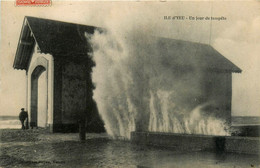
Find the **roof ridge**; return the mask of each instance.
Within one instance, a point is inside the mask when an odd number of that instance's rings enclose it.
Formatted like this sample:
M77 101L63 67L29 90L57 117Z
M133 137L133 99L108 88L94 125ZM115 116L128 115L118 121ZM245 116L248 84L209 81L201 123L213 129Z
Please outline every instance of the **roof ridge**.
M62 21L50 19L37 17L29 16L25 16L26 19L30 18L33 19L43 20L48 21L61 23L65 24L69 24L82 26L87 27L85 26L90 27L100 28L100 27L89 25L87 25L79 23L72 22Z
M178 41L186 43L191 43L203 45L207 46L211 46L212 48L212 45L206 43L198 42L191 41L180 39L165 37L163 37L155 36L161 39L165 39Z

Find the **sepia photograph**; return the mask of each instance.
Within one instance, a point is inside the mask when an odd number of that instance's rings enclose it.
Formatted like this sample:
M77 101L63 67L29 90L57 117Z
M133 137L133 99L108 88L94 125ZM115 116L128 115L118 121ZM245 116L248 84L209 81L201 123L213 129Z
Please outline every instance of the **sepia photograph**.
M217 168L240 168L260 167L260 9L260 1L144 1L140 0L134 1L42 0L1 0L0 31L0 168L33 168L37 167L56 168L90 168L101 167L144 168L200 168L204 167Z

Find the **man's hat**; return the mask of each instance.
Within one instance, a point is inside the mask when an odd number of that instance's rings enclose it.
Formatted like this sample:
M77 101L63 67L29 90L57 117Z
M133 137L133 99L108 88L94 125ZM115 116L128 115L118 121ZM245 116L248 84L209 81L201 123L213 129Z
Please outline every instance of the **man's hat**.
M24 108L21 108L21 110L24 110Z

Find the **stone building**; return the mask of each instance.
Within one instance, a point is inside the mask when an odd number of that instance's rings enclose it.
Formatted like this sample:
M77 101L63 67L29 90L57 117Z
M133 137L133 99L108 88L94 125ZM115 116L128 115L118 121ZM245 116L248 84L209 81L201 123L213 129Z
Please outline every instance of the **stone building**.
M50 127L51 131L55 132L66 131L76 131L78 127L78 120L87 116L87 123L89 123L89 131L100 131L104 130L102 121L101 121L97 111L96 104L92 98L93 85L91 79L91 73L94 63L88 55L91 50L84 35L85 32L92 34L96 28L89 26L68 23L31 17L25 17L22 28L13 66L16 69L26 70L27 84L27 109L29 114L30 126ZM38 87L39 77L45 72L42 86Z
M51 131L55 132L64 131L77 131L78 119L86 117L89 131L102 131L104 127L97 110L96 104L92 98L94 87L92 83L91 76L92 68L95 64L87 53L91 52L91 47L88 43L85 37L85 32L93 34L95 29L100 29L95 27L37 18L31 17L25 17L22 28L14 62L13 67L17 69L25 70L27 78L27 109L29 113L29 118L31 126L50 127ZM176 89L179 102L184 103L182 106L189 106L193 108L197 105L207 102L214 101L214 106L212 111L216 117L224 119L229 123L231 119L232 85L232 72L241 73L240 69L209 45L165 38L159 38L157 45L158 54L164 55L163 60L160 60L163 64L172 66L172 74L175 79L176 83L182 83ZM44 78L42 83L45 83L44 87L38 87L40 78ZM140 130L147 130L142 128L136 128ZM40 76L45 73L43 77Z

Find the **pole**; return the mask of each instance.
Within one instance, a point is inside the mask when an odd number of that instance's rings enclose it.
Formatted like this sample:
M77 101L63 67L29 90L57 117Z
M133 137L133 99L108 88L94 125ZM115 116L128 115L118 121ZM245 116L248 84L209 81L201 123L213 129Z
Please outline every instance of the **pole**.
M79 120L79 135L80 141L85 141L86 139L86 121L84 113Z

